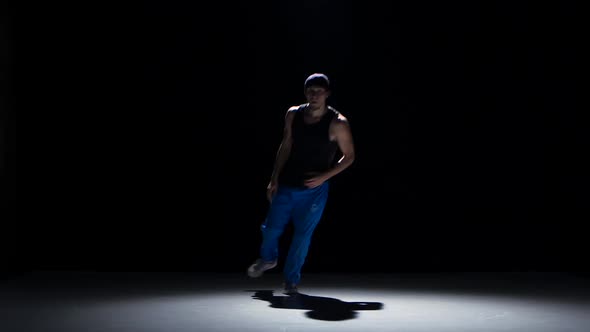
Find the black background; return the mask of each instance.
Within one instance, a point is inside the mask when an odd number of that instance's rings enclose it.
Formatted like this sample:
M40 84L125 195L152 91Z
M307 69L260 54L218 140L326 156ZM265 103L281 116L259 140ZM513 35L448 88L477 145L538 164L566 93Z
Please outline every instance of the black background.
M260 238L259 228L268 207L265 191L281 136L284 114L289 106L304 102L302 85L309 73L324 72L331 78L334 90L329 102L350 120L358 156L353 166L333 179L328 206L312 241L305 271L511 271L548 270L583 271L587 268L584 224L588 219L588 176L584 158L588 151L588 127L581 120L579 109L580 9L576 3L562 1L544 5L527 2L404 2L393 4L319 0L290 2L220 2L204 5L193 2L146 2L128 7L65 5L24 26L22 36L9 28L4 38L12 83L6 109L3 169L11 203L16 192L16 109L19 115L19 161L18 208L7 209L6 217L18 217L17 241L6 241L18 270L243 271L257 257ZM288 246L288 230L281 247Z

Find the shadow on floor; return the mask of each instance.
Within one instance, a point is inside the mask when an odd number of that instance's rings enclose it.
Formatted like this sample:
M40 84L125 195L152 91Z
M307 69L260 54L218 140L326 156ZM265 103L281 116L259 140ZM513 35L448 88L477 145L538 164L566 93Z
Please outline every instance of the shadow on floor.
M384 304L377 302L347 302L333 298L307 295L300 293L295 295L283 296L274 295L273 290L247 290L254 293L251 298L270 302L272 308L308 310L305 314L310 319L329 321L340 321L357 318L357 311L364 310L381 310Z

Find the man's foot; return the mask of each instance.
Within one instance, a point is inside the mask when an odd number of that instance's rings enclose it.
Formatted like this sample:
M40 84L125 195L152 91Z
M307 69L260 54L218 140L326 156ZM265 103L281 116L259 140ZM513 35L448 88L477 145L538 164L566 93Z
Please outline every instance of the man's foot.
M299 294L298 291L297 285L292 283L285 283L284 285L284 289L283 294L288 295L294 295Z
M259 277L263 275L264 271L274 268L277 264L277 261L266 262L261 259L257 259L254 264L253 264L248 268L247 272L249 277L254 278L255 278Z

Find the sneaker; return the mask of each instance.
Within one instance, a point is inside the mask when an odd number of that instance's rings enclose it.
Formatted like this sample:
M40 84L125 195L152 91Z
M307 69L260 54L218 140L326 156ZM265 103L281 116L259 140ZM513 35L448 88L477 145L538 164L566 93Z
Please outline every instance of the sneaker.
M285 283L284 285L284 289L283 294L288 295L294 295L298 294L298 289L296 284L290 283Z
M277 261L265 262L261 259L257 259L254 264L253 264L248 268L247 272L249 277L256 278L262 276L262 275L265 271L273 268L277 265Z

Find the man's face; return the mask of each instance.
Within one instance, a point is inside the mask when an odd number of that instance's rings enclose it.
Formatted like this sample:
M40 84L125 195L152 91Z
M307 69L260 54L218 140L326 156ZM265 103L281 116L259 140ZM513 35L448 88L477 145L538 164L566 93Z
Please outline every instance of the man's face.
M307 100L310 105L314 106L318 106L324 104L329 95L329 91L325 88L320 86L310 86L305 89L305 95Z

